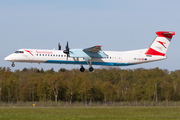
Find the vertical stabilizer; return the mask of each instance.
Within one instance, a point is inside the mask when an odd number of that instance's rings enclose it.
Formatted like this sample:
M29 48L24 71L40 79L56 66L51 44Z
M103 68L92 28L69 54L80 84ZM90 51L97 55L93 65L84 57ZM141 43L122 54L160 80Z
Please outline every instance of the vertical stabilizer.
M167 50L173 36L174 34L175 36L175 32L163 31L159 31L155 33L157 34L157 36L149 48L145 54L150 55L166 56L165 55L165 54Z

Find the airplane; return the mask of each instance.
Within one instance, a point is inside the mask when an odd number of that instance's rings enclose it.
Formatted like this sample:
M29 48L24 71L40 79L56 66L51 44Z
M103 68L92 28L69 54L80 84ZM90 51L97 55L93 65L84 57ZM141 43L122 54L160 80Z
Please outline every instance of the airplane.
M128 51L102 51L101 48L102 46L99 45L88 48L82 49L70 49L67 41L66 49L65 50L61 50L61 46L59 42L58 46L58 50L31 49L20 49L11 54L5 58L4 59L4 60L12 62L12 67L16 66L15 65L14 62L18 62L41 63L46 63L67 64L78 64L82 67L80 67L80 71L84 73L85 69L82 65L89 65L89 71L91 72L95 69L91 66L93 65L114 66L124 66L133 65L150 62L166 59L167 58L165 55L166 52L173 36L174 34L175 36L175 32L169 31L160 31L156 32L157 36L149 48L145 49L134 50Z

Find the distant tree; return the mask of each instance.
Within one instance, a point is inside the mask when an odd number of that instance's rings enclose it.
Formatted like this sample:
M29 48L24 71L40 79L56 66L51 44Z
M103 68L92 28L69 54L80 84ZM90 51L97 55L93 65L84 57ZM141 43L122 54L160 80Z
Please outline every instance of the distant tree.
M67 70L65 68L61 68L60 70L59 68L59 72L65 72Z
M146 69L140 68L132 70L130 69L122 69L115 67L108 67L94 70L94 72L85 71L84 73L80 72L79 69L65 70L67 69L61 68L57 73L53 68L49 70L44 71L43 68L40 70L36 68L25 68L21 71L16 69L13 73L10 68L0 67L0 101L38 101L42 100L46 101L49 100L53 100L57 102L59 100L66 100L70 102L75 101L79 101L83 100L87 103L93 101L105 101L103 102L112 101L138 101L147 100L152 101L175 100L177 101L180 100L180 70L177 70L169 72L168 70L156 68L152 69Z
M26 72L27 70L27 68L25 68L21 71Z
M121 101L128 100L128 94L130 87L129 82L127 81L119 81L119 83L117 84L119 91L118 91L120 95L119 100Z
M44 71L42 67L40 72L43 73L44 73Z
M40 73L40 71L41 70L37 69L37 72Z
M109 82L103 82L105 83L101 86L101 90L104 94L104 102L111 101L115 100L114 99L115 92L115 88L114 85L113 85Z

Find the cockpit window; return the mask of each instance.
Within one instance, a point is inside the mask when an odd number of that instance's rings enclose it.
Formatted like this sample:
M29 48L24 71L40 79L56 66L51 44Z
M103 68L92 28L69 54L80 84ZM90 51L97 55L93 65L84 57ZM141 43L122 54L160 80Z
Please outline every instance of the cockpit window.
M24 53L24 51L16 51L13 53Z

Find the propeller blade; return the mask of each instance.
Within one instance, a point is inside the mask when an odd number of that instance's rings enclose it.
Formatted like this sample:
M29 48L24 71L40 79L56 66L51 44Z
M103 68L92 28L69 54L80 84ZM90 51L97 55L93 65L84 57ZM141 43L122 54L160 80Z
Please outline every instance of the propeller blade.
M69 53L69 48L68 43L67 41L66 50L63 51L64 53L68 55Z
M68 42L67 40L66 50L62 51L67 55L66 57L67 62L68 61L69 53L69 47Z
M69 47L68 42L67 40L66 50L69 52Z
M58 45L58 49L61 50L61 46L59 42Z
M68 51L67 54L67 60L68 62L69 53L69 49L68 40L67 43L66 50Z

